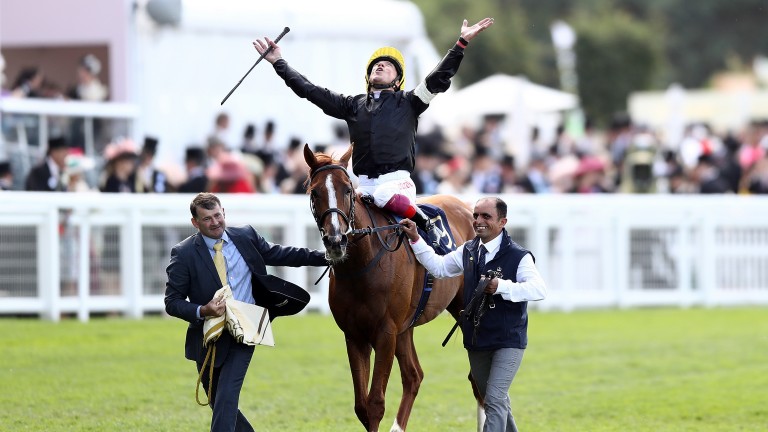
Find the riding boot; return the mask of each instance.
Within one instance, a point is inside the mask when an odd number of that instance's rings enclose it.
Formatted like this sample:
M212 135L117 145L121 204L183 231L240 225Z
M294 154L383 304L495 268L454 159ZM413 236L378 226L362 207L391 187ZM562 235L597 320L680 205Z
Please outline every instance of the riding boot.
M442 235L442 231L434 225L430 219L425 215L419 207L414 206L416 211L411 219L415 222L417 226L427 233L427 239L430 244L434 247L439 246Z

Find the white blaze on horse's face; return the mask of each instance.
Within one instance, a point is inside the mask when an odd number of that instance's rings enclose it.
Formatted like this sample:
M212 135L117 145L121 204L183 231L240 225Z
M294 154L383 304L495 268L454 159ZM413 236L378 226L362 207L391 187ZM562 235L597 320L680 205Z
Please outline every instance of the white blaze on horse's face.
M325 182L326 189L328 193L328 204L329 208L338 208L338 203L336 197L336 193L333 182L333 178L331 174L327 174ZM331 223L334 229L334 232L339 232L340 228L339 215L335 213L331 213Z

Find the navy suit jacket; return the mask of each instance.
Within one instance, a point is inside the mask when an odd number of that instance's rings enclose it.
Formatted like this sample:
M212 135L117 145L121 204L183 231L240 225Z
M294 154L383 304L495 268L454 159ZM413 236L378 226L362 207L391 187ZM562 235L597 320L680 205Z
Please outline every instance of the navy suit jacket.
M208 303L222 286L210 253L201 234L198 232L172 247L170 262L166 270L168 278L166 285L165 300L165 309L169 315L183 319L190 323L186 334L185 358L202 363L206 352L203 342L203 320L197 318L197 307ZM290 247L269 243L250 226L226 228L227 233L254 275L267 275L266 266L326 266L327 262L322 252L305 248ZM229 347L234 340L224 331L216 343L217 349L215 367L220 367L226 358ZM255 299L261 297L257 291L267 289L260 284L261 279L254 277L252 287Z

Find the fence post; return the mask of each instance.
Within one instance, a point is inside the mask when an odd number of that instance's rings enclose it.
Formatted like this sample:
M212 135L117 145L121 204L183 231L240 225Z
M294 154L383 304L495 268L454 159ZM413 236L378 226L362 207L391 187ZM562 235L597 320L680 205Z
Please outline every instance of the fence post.
M78 272L78 313L77 311L79 321L86 322L89 320L90 312L90 294L91 276L90 272L91 264L90 249L91 237L90 212L88 208L77 208L77 217L80 221L79 227Z
M56 322L60 320L61 311L60 253L59 222L59 210L58 206L52 206L47 213L46 221L38 227L37 238L37 251L38 267L37 271L38 285L38 295L41 299L43 308L42 313L43 318Z
M121 273L120 277L123 290L123 295L126 301L125 310L126 316L137 319L143 317L143 307L142 303L143 291L143 252L141 214L138 208L132 207L128 215L128 220L122 228L120 237L121 247Z

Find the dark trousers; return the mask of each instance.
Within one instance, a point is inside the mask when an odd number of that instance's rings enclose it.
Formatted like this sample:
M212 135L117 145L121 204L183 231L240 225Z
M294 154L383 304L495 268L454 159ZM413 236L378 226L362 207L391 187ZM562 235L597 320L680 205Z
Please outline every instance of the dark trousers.
M211 432L254 432L253 428L238 407L240 394L246 373L254 351L254 347L235 343L231 343L224 363L218 368L214 368L212 387L209 392L210 404L212 411ZM209 381L209 366L207 366L202 378L203 387L207 389ZM198 374L203 363L197 362Z

